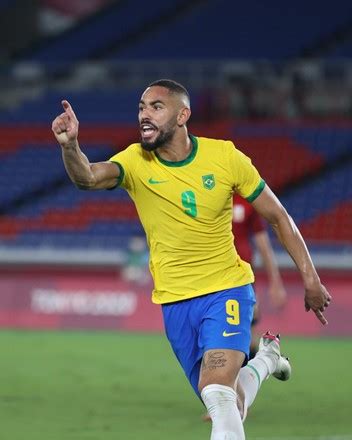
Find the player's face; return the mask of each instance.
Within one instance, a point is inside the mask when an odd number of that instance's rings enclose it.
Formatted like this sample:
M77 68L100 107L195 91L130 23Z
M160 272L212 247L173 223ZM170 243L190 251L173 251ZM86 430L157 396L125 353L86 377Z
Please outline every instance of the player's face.
M138 117L139 121L141 137L141 144L144 149L148 151L152 151L165 145L172 140L178 125L177 122L177 117L181 102L177 95L169 93L168 89L158 86L153 86L146 89L141 98L139 105L139 113Z

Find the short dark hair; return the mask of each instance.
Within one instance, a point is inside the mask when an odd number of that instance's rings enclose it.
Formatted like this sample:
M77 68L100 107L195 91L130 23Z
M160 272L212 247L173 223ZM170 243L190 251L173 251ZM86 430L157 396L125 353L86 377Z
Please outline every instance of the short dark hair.
M181 94L185 96L188 100L190 103L190 97L189 93L185 87L179 83L173 80L169 79L161 79L154 81L148 85L148 87L157 86L163 87L167 89L172 93Z

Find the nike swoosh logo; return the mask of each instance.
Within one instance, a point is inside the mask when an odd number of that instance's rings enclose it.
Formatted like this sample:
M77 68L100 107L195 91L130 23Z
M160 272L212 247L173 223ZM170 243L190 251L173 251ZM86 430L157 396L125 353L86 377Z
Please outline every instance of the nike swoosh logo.
M156 180L152 178L149 178L148 182L151 184L159 184L169 182L166 180Z
M236 335L241 334L241 332L237 332L227 333L225 330L223 333L223 337L227 337Z

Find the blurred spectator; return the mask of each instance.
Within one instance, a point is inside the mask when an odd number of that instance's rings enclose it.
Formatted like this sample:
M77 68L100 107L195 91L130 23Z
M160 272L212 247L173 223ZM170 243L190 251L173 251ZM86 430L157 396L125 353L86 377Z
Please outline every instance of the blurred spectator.
M130 239L128 246L127 253L127 260L125 265L122 271L122 275L125 280L136 283L140 285L148 284L151 280L148 266L149 260L149 254L145 238L140 236L135 236Z

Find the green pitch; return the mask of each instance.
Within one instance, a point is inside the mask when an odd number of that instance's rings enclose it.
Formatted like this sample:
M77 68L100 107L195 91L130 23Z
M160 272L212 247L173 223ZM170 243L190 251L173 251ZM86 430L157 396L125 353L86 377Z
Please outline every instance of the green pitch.
M163 335L152 335L94 332L18 332L2 331L0 335L1 358L0 365L0 422L1 440L165 440L197 440L209 438L210 425L201 421L203 407L194 395L172 353ZM339 340L283 339L283 352L290 356L293 367L293 378L285 384L272 379L265 382L245 424L248 439L330 439L352 439L352 380L350 374L352 362L351 340Z

